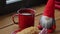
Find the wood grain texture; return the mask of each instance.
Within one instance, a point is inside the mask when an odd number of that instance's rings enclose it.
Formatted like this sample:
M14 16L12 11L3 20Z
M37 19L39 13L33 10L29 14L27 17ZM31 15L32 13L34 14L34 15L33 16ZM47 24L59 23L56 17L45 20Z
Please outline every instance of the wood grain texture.
M0 34L10 34L14 31L18 29L18 25L14 24L13 23L11 18L13 14L16 14L14 13L11 14L3 16L0 17L0 28L5 26L9 25L11 26L6 27L2 29L0 29ZM35 16L36 14L37 16L35 18L35 25L36 27L39 23L39 22L41 15L40 15L43 11L44 10L44 6L39 6L35 7L31 7L36 10ZM60 12L57 10L56 9L55 14L56 24L57 26L56 31L52 34L60 34ZM14 19L17 21L17 18ZM12 25L10 25L11 23Z

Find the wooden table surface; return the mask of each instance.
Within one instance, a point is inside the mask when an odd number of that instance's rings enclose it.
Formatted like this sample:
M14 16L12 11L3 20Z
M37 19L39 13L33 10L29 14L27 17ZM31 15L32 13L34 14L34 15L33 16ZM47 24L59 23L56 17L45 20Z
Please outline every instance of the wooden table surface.
M10 34L14 31L18 29L18 25L14 24L11 17L12 17L13 14L16 14L14 13L9 14L4 16L0 16L0 34ZM40 6L34 7L32 8L36 10L35 16L36 14L35 19L35 26L37 26L39 22L39 19L43 11L45 6L43 5L44 6ZM60 34L60 12L57 10L55 10L55 14L56 24L57 26L56 31L52 34ZM15 16L15 20L18 21L16 17Z

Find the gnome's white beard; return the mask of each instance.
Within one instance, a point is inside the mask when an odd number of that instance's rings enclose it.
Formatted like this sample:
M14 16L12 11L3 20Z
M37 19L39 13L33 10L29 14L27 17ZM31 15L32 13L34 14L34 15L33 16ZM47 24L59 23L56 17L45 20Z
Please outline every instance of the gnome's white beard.
M43 28L49 28L52 24L53 19L47 16L42 15L41 19L40 20L40 24L41 24Z

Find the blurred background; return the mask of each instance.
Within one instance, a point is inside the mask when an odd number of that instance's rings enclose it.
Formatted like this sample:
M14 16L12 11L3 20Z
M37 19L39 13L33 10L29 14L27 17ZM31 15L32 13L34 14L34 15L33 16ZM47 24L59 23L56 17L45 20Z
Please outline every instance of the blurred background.
M0 15L4 15L9 13L14 12L21 8L27 8L35 6L38 6L46 3L48 1L46 0L0 0Z

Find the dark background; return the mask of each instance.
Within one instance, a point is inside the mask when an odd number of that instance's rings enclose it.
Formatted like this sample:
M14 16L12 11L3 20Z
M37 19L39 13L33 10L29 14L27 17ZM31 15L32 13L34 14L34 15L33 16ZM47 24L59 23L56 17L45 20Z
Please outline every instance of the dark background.
M10 4L6 4L6 0L0 0L0 15L4 15L12 12L16 12L18 9L23 8L29 8L34 6L38 6L44 4L46 4L47 0L24 0L13 3Z

